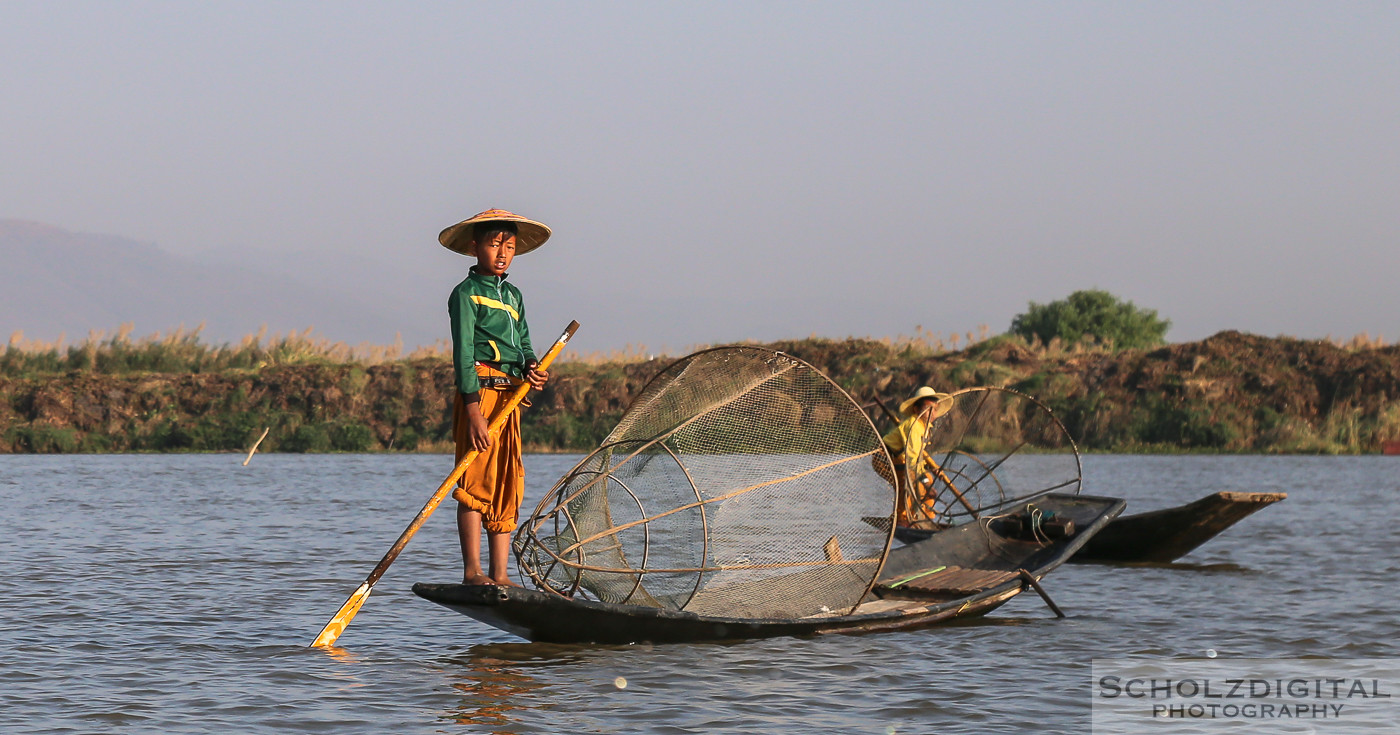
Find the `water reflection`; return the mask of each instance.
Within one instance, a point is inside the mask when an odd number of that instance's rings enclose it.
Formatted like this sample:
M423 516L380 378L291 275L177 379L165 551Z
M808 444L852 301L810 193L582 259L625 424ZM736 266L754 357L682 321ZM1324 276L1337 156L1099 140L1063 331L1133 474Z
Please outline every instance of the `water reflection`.
M345 664L357 664L361 663L361 657L349 649L335 646L328 646L326 647L313 647L313 650L320 651L338 663Z
M538 694L548 685L523 672L519 663L488 655L475 653L449 661L447 672L451 680L450 687L459 694L458 702L444 713L444 717L458 724L488 728L503 735L516 735L524 712L537 708L546 700ZM477 649L490 648L478 645Z

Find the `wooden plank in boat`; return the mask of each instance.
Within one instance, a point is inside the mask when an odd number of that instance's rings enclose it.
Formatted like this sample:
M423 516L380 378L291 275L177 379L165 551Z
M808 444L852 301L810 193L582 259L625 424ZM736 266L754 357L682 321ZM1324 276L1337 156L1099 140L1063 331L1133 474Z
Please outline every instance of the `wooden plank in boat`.
M937 571L905 581L897 580L885 580L875 588L879 595L931 595L938 596L974 594L998 585L1018 576L1017 572L1004 570L970 569L954 566L949 566Z

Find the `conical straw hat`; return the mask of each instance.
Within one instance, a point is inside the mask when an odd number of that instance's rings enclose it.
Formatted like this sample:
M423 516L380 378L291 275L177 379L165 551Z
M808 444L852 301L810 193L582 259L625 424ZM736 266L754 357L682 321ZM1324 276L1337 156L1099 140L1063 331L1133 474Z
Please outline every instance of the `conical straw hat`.
M476 257L475 248L472 236L478 224L487 222L502 221L515 223L517 230L516 256L527 253L543 245L551 234L551 229L542 223L525 218L503 209L490 209L442 230L439 236L439 242L448 249L469 256Z
M917 401L927 398L932 399L936 402L929 420L935 419L947 413L953 406L952 395L937 392L929 386L922 386L914 394L899 405L899 414L907 417Z

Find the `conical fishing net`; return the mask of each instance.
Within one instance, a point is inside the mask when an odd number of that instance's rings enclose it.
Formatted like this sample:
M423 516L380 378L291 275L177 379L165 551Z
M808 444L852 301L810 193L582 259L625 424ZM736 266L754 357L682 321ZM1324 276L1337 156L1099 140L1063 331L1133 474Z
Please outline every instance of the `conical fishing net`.
M931 421L924 437L922 462L906 464L911 487L916 488L908 514L914 522L925 519L939 525L960 523L973 518L1017 509L1019 503L1052 492L1077 494L1080 490L1082 470L1077 447L1062 424L1048 408L1030 396L1005 388L977 387L953 393L946 412Z
M870 420L842 389L807 363L779 352L744 346L710 349L683 358L651 380L601 446L563 477L516 536L515 546L523 575L541 588L572 595L582 589L597 600L736 618L792 618L848 611L860 603L881 568L890 543L890 525L881 530L862 520L866 516L892 518L896 491L876 470L888 471L888 457Z

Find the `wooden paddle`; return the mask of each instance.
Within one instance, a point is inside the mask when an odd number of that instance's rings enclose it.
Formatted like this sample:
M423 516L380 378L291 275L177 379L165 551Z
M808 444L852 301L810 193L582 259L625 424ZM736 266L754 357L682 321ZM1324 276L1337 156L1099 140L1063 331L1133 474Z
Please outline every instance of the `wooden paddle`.
M975 520L979 517L977 512L965 498L930 455L921 448L920 453L923 458L945 483L959 502L964 506ZM875 400L897 427L900 422L898 415L881 399Z
M315 647L331 647L344 631L369 595L372 588L431 514L446 497L480 452L473 450L467 453L427 502L377 565L325 626L311 645ZM488 427L488 435L494 440L512 413L526 396L532 386L529 382L523 382L514 391L493 417ZM546 370L578 329L578 321L571 321L563 333L539 362L538 370Z

